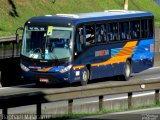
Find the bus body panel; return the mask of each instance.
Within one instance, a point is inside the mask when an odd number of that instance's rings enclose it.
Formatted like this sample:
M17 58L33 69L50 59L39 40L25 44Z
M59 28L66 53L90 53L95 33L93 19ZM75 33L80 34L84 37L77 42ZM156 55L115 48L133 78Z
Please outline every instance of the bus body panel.
M133 72L138 72L142 71L151 67L153 67L154 61L154 39L143 39L145 40L140 40L138 44L139 45L137 45L132 58L132 66Z

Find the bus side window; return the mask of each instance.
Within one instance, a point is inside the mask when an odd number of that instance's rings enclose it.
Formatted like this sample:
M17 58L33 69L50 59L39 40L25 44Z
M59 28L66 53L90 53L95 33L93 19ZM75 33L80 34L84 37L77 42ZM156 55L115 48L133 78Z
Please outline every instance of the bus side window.
M147 24L147 20L145 19L146 20L142 20L141 23L141 37L143 38L147 38L148 28Z
M154 20L150 19L148 21L148 38L153 38L153 21Z
M112 23L108 23L107 26L107 37L109 41L113 41L113 24Z
M96 41L99 42L105 42L106 40L106 34L105 25L103 24L99 25L96 25Z
M88 46L95 43L95 25L86 25L86 46Z
M85 41L84 38L85 40L85 36L84 33L85 35L84 28L83 27L79 27L76 31L76 48L78 52L81 52L83 49L85 45Z
M113 37L114 41L115 41L119 40L118 27L118 23L114 23L113 26L113 30L114 36Z
M108 33L108 37L109 41L115 41L119 40L118 27L118 23L110 23L106 26L108 26L107 29Z
M130 24L130 29L131 39L136 39L140 38L140 21L136 20L135 21L131 21Z
M112 39L112 34L111 27L112 29L111 23L108 23L107 26L107 40L111 41Z
M127 22L120 22L119 25L119 32L120 40L128 40L129 38L129 22L125 21Z
M96 25L96 33L95 31L96 36L96 40L97 42L101 42L100 33L100 28L101 30L100 25Z

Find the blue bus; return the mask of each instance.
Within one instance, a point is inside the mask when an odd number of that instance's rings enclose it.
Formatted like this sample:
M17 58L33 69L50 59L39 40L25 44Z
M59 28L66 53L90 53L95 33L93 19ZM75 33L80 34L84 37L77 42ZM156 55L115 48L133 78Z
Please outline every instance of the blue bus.
M97 12L74 14L65 14L49 15L33 17L26 21L24 28L22 43L21 54L21 59L20 64L22 71L22 78L28 80L32 80L38 83L53 83L69 82L67 83L81 82L82 85L86 85L89 80L97 79L107 77L117 76L123 80L129 80L132 73L136 73L147 69L153 66L154 62L154 18L153 14L149 12L139 11L108 10L103 12Z

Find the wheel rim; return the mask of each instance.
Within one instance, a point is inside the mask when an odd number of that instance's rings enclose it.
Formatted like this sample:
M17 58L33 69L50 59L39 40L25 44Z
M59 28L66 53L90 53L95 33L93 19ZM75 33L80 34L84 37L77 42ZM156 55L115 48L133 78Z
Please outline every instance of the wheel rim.
M126 64L126 72L125 70L126 74L126 77L129 77L131 72L130 69L130 68L129 64Z
M83 74L83 81L85 81L85 83L88 79L88 75L87 71L84 71Z

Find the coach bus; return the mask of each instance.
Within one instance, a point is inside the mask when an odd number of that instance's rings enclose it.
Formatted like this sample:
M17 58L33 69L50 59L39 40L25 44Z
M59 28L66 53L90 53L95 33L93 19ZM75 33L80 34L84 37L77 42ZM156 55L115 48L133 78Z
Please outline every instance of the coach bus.
M34 17L25 22L24 28L21 52L21 61L20 65L22 70L22 78L29 80L33 80L37 83L56 83L69 82L67 83L79 82L83 85L86 85L89 80L97 79L107 77L117 76L123 80L129 80L132 73L136 73L147 69L153 66L154 62L154 18L153 14L149 12L139 11L108 10L103 12L97 12L74 14L64 14L50 15L40 16Z

